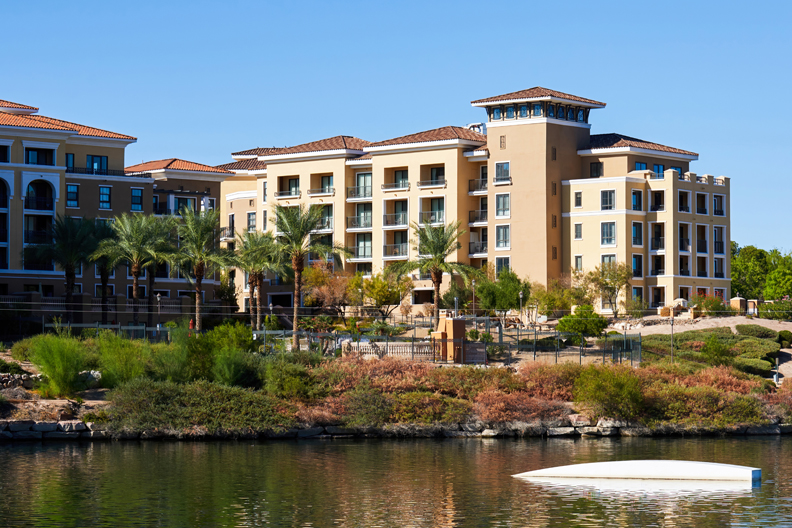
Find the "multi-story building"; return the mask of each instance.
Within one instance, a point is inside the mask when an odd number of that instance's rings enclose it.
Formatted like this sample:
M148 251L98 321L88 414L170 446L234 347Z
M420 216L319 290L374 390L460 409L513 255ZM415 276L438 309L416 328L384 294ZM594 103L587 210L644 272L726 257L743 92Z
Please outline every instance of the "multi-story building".
M729 296L729 179L689 173L689 163L698 159L698 154L617 134L591 135L590 112L606 107L604 103L539 87L471 102L486 111L486 122L462 127L449 126L374 143L350 136L338 136L292 147L253 149L232 154L236 161L219 167L235 174L222 183L221 215L226 243L233 244L234 233L244 229L272 230L270 204L322 206L326 220L315 236L343 243L353 251L344 268L366 274L383 269L393 262L416 257L411 246L411 226L460 221L465 228L461 249L452 258L479 267L492 263L498 270L509 267L523 277L545 284L569 274L572 269L591 269L602 262L621 261L633 263L634 275L630 295L640 296L659 306L696 292ZM273 283L268 289L269 303L291 305L291 289ZM431 301L432 289L427 277L416 276L415 304ZM246 299L246 281L238 281L240 298Z

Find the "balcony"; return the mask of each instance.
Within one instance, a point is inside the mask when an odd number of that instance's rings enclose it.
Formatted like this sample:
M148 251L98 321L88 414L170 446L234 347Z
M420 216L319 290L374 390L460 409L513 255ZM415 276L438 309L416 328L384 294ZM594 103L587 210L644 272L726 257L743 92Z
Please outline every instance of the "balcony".
M715 241L714 244L714 253L719 254L724 254L725 252L725 245L724 241Z
M172 212L167 206L167 204L162 203L158 203L153 206L153 214L156 215L168 215L172 214Z
M383 246L383 258L407 258L408 254L408 243L402 243L400 244L391 244Z
M690 211L690 207L687 205L681 205L680 203L679 208L679 212L689 213Z
M714 216L725 216L725 211L722 209L715 208L713 211Z
M420 212L420 224L439 224L444 223L444 211L432 211L428 212Z
M372 198L372 186L356 186L354 187L347 187L347 199L355 199Z
M235 237L234 228L233 226L229 227L222 227L220 231L220 241L234 240Z
M495 176L493 179L493 183L497 185L501 185L513 183L511 178L510 175L506 176L501 175L503 176Z
M690 239L686 238L680 238L679 241L679 251L688 252L690 251Z
M660 250L664 249L664 238L662 237L656 237L651 239L651 249L654 250Z
M664 180L664 173L659 173L651 172L649 178L651 180Z
M721 177L714 179L714 185L723 186L725 186L725 178Z
M475 242L469 242L469 255L480 254L487 254L487 241L479 241Z
M652 269L650 273L651 273L652 276L658 276L663 275L665 274L665 270L661 268L659 269Z
M707 208L705 207L697 207L697 214L706 215L707 213Z
M651 308L657 309L655 308L662 308L666 305L665 304L663 301L653 301L651 304Z
M650 206L650 211L655 212L660 212L665 211L665 205L663 204L654 204Z
M431 280L431 274L427 273L414 273L412 276L413 280Z
M696 176L696 182L699 183L707 184L708 182L707 177L702 175L698 175L700 176Z
M151 175L147 173L133 174L127 174L124 170L104 169L100 169L89 167L67 167L65 172L68 174L97 175L108 176L117 176L140 177L148 177Z
M408 215L405 211L400 213L388 214L383 214L383 227L407 227L408 223Z
M372 246L355 246L348 249L351 253L350 259L372 259Z
M347 217L347 229L371 229L373 224L373 220L371 215L362 215L358 216L351 216Z
M52 236L50 232L45 230L25 230L23 234L23 240L25 244L43 244L48 243L52 241Z
M35 210L52 211L54 207L54 203L53 198L49 197L44 197L24 196L24 209Z
M679 181L692 181L690 180L690 176L691 175L687 174L680 173L678 177Z
M320 196L318 195L327 196L335 196L335 187L324 187L316 189L309 189L307 192L309 196Z
M700 270L698 271L697 272L697 277L704 278L708 277L708 272L705 270Z
M642 246L643 244L643 242L642 237L633 237L632 242L633 246Z
M642 276L642 271L638 269L633 269L632 272L632 277L635 278L641 278Z
M410 188L410 183L407 181L399 181L401 182L387 183L381 184L381 189L384 191L407 190L411 189Z
M685 276L690 276L690 270L688 269L681 269L680 271L680 275Z
M418 188L435 187L446 187L446 180L443 176L443 178L439 178L426 180L420 180L417 184Z
M279 191L274 192L274 196L276 199L293 198L297 198L301 197L301 191L297 189L289 189L291 190Z
M322 217L316 227L314 231L329 230L333 230L333 217L329 216L327 217Z
M725 275L723 271L718 271L714 272L714 278L718 278L722 279L725 278Z
M707 240L698 240L697 243L697 252L702 253L707 253L708 251L708 245Z
M482 192L486 192L488 188L488 179L473 179L469 181L469 193Z
M469 224L482 223L486 223L488 218L488 210L475 210L469 212Z
M633 204L632 205L632 210L635 211L642 211L642 205L640 204L635 203Z

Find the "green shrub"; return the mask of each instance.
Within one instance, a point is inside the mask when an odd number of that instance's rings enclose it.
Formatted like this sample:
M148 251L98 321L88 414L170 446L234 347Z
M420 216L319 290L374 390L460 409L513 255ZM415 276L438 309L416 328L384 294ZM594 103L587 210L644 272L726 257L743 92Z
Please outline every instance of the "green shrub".
M778 332L778 341L782 344L782 348L788 348L790 343L792 343L792 331L786 330L782 330ZM787 345L783 347L783 343L787 343Z
M470 330L466 332L466 338L470 341L478 341L481 335L481 333L475 328Z
M709 335L705 344L701 350L701 355L709 364L714 366L729 365L733 362L733 355L727 344L724 344L714 333Z
M46 337L46 334L40 334L23 339L14 343L11 348L11 356L18 361L31 361L33 348L38 342Z
M775 331L759 325L753 324L746 324L742 325L736 325L737 334L741 335L755 337L763 339L767 339L778 340L779 334Z
M276 397L287 399L307 400L316 397L319 391L319 386L306 366L299 363L293 363L280 358L267 361L265 369L265 388L268 393Z
M585 340L582 336L578 335L572 335L564 338L564 344L566 347L579 346L585 342Z
M102 386L112 388L120 384L145 375L150 351L147 344L139 341L132 341L116 335L110 331L101 331L95 339L99 360L98 365L102 373Z
M559 332L581 334L587 336L593 336L600 335L608 325L607 319L595 313L593 307L589 305L582 305L577 307L575 314L567 315L561 318L557 327Z
M367 387L361 387L344 395L344 401L346 409L346 413L343 419L345 425L352 427L357 427L380 426L388 422L394 409L394 404L391 397L378 390Z
M32 349L32 361L46 377L46 381L43 390L46 396L61 396L70 395L83 387L79 387L79 373L84 367L84 355L81 344L77 339L66 337L60 337L51 334L43 335L41 339L37 339Z
M781 347L777 342L765 339L761 339L750 337L746 337L734 343L733 348L736 353L745 358L760 359L770 361L777 355Z
M595 417L605 417L629 419L635 418L640 414L643 404L643 396L640 379L628 368L595 366L591 365L583 370L574 385L574 401L588 408Z
M761 402L753 396L722 391L712 387L704 386L687 387L677 384L655 384L647 392L647 411L649 425L655 425L663 422L720 427L748 423L765 423L765 419Z
M1 359L0 360L0 373L16 375L17 374L19 375L28 374L18 363L12 362L7 362Z
M789 320L792 315L792 301L776 301L772 303L764 303L758 305L758 316L765 319L782 320Z
M429 392L414 391L394 395L392 401L393 406L390 421L397 423L457 423L465 421L470 413L471 403L466 401Z
M758 375L764 377L769 377L772 372L772 364L769 362L764 360L744 357L736 357L733 362L734 367L744 372Z
M156 344L151 346L152 368L152 375L154 379L162 381L181 382L186 382L189 378L189 354L186 346L181 346L178 344Z
M486 343L490 343L494 342L494 339L491 333L487 332L483 332L480 338L480 342Z
M247 387L256 387L260 386L260 375L261 359L252 353L233 348L224 348L215 355L215 363L213 369L214 382L226 385L233 385Z
M224 348L229 347L245 351L252 351L256 350L257 344L253 339L253 335L251 329L245 324L239 321L235 323L227 321L201 336L201 337L212 343L210 344L213 351L219 351Z

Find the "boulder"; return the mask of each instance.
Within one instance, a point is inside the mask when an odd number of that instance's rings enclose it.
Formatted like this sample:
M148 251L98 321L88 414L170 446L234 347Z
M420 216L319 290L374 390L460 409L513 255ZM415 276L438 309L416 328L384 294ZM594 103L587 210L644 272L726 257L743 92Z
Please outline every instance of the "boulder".
M78 433L81 439L94 440L105 440L111 438L103 431L83 431L85 432Z
M597 427L604 428L616 428L627 427L628 423L625 421L606 418L601 418L597 423Z
M8 422L7 429L8 431L15 432L29 431L36 423L35 421L31 420L22 420L18 421L14 421Z
M296 438L297 434L297 430L292 430L272 431L266 431L265 435L267 438L278 439L292 438Z
M572 436L578 434L574 427L548 427L547 430L547 436Z
M637 437L644 436L651 436L651 431L649 428L642 426L636 426L632 427L620 428L619 432L621 436Z
M578 433L582 435L591 437L596 436L600 436L600 428L591 426L587 426L585 427L577 427L576 429Z
M119 440L138 440L140 436L141 435L137 432L125 431L127 432L122 432L115 435L115 438Z
M326 432L331 435L342 435L346 436L358 434L358 430L351 428L347 428L335 426L326 426L325 429Z
M13 433L13 440L41 440L43 433L38 431L22 430Z
M66 432L78 432L83 431L87 429L86 425L82 421L76 420L69 420L67 421L62 421L58 423L58 430Z
M92 422L87 422L85 423L87 430L94 431L102 431L106 430L106 424L102 423Z
M572 427L586 427L591 425L591 420L585 416L580 414L572 414L567 417Z
M613 427L611 428L606 427L599 427L601 437L602 436L618 436L621 429Z
M479 438L482 436L482 432L472 431L455 431L447 430L443 432L445 437L456 438L460 437L467 438Z
M519 437L538 437L542 436L546 433L547 429L540 420L529 422L523 422L519 421L515 422L509 422L509 429Z
M498 431L497 431L493 429L486 429L480 432L481 436L481 437L485 437L485 438L498 436Z
M478 432L482 431L485 427L482 422L474 422L472 423L464 423L460 424L460 429L465 432Z
M543 420L543 425L548 428L570 427L570 421L567 416L560 418L555 418L547 420Z
M52 432L58 430L58 422L50 421L40 421L35 423L30 429L34 431L45 432Z
M43 437L46 441L47 439L54 440L75 440L80 438L80 432L74 432L54 431L52 432L47 432L43 433Z

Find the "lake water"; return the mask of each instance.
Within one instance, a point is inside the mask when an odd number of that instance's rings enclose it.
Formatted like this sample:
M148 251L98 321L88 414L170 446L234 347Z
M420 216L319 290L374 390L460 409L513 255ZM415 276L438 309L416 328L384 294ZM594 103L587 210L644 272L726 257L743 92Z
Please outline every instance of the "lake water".
M339 527L636 526L792 526L792 437L767 437L682 439L538 439L356 440L189 443L152 442L76 443L21 443L0 445L0 526L240 526ZM627 459L684 459L758 466L764 474L760 488L725 491L633 491L543 486L513 479L513 473L566 464Z

